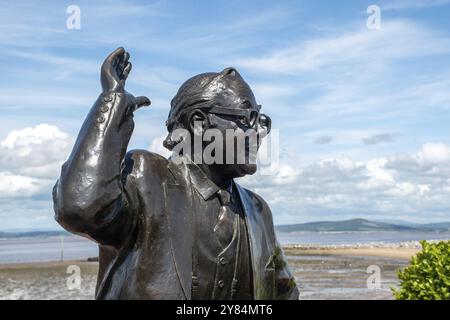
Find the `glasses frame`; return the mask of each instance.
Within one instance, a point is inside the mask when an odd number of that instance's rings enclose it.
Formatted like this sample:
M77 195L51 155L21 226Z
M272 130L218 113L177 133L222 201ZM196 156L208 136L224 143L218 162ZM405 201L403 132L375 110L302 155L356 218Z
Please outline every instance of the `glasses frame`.
M197 106L199 105L186 109L180 112L177 118L181 117L181 115L189 111L197 109L208 109L208 113L219 115L227 115L232 116L243 117L247 120L245 125L249 128L256 129L257 124L266 129L268 134L271 129L271 118L264 113L260 113L261 105L257 105L257 108L238 109L220 106L221 105L205 106ZM252 116L256 112L256 116L252 121ZM168 126L168 121L166 121L166 126Z

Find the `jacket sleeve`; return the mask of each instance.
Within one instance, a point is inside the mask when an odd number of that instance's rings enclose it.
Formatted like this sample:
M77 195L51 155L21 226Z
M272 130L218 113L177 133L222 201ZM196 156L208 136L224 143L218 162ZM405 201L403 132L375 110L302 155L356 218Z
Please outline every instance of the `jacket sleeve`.
M273 288L270 293L271 299L280 300L299 300L299 291L295 279L290 270L282 248L277 239L273 222L272 214L270 208L265 200L260 196L250 191L254 198L257 199L256 203L258 208L257 211L262 214L265 226L266 238L269 239L270 257L267 265L273 274L270 278L271 283L270 287Z
M130 105L133 100L126 92L106 92L101 94L90 111L82 126L72 151L67 161L63 164L60 176L53 190L53 196L55 219L67 230L93 239L101 244L110 245L118 245L131 228L133 224L133 207L137 201L136 192L128 176L130 172L130 157L125 157L126 149L130 139L134 126L133 116Z

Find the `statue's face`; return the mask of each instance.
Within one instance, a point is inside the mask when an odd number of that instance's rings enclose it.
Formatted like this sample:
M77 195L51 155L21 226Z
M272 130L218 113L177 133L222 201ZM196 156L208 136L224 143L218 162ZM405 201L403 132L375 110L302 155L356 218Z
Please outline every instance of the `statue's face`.
M175 144L178 150L173 150L175 155L179 154L179 149L183 149L182 154L189 154L193 157L194 163L214 166L214 170L220 170L223 175L229 177L239 177L248 174L253 174L256 170L256 156L262 139L270 130L270 118L260 112L261 107L257 104L253 93L249 86L234 68L226 68L220 73L207 73L196 76L186 81L172 101L172 108L167 123L169 134L164 145L171 150ZM186 145L190 147L189 151L184 150Z
M221 132L223 150L222 151L226 169L230 170L235 172L234 176L238 177L255 173L257 168L256 161L256 154L259 148L257 128L251 125L246 117L239 113L240 110L244 111L257 113L258 107L254 101L242 100L244 101L236 101L235 104L228 106L236 111L236 115L230 114L209 114L209 117L212 117L214 122L214 128Z
M212 107L202 111L204 119L202 120L204 140L203 145L203 157L210 155L210 150L214 149L214 158L223 160L223 165L215 166L225 171L228 176L237 177L255 173L257 168L256 161L257 154L262 138L267 134L270 129L264 126L262 119L270 119L266 116L260 114L260 107L256 102L252 92L245 82L236 82L223 96L217 97L216 102ZM212 143L210 138L205 139L206 136L214 136L214 143ZM209 135L206 130L212 130ZM191 121L199 118L195 116Z

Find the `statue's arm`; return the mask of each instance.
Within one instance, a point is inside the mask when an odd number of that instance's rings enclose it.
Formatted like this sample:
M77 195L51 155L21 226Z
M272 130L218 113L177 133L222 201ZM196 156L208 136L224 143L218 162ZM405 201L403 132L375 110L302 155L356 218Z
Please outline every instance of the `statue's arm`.
M274 268L273 299L280 300L299 300L299 290L296 283L295 278L292 274L288 265L286 257L278 240L277 239L273 222L273 218L271 210L266 201L260 196L252 192L254 196L258 200L261 212L265 220L266 226L267 237L273 241L273 252L271 256L270 266Z
M85 234L95 239L109 237L114 238L120 230L120 224L125 230L130 219L125 213L131 204L123 192L124 188L122 181L122 175L121 165L131 133L130 126L119 126L119 122L117 109L124 106L125 100L124 93L110 92L101 94L86 118L68 160L63 164L60 176L53 191L55 218L63 227L72 232ZM107 112L101 112L108 108Z
M72 232L87 236L103 244L118 244L132 226L136 192L130 177L130 159L126 159L125 154L134 126L133 111L141 105L148 105L149 101L142 98L136 98L125 92L123 86L112 86L108 83L103 86L104 90L91 109L83 124L72 151L67 161L63 164L60 177L53 190L53 195L55 218L64 228ZM108 57L104 64L110 59L116 69L120 65L111 58L121 59L123 65L128 63L128 57L122 57L127 53L118 49ZM102 66L102 85L107 79L103 79L105 71Z
M287 263L287 260L279 243L276 240L276 247L274 256L275 270L275 299L288 300L299 300L299 291L295 281L295 279L290 270Z

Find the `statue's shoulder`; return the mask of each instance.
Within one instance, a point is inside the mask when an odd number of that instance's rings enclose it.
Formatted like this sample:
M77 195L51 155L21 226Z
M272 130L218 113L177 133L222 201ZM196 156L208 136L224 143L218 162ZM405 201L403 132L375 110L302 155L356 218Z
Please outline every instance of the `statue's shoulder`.
M252 211L258 213L255 215L265 226L265 231L267 232L267 236L275 242L275 234L273 222L273 218L271 210L268 204L264 199L264 198L255 192L241 186L238 187L246 194L247 200L249 200L253 207Z
M255 206L258 206L260 211L262 211L266 212L270 214L271 212L269 205L267 203L262 196L261 196L255 192L240 185L236 183L242 192L245 192L247 196L251 199L253 200L251 201L257 205Z
M136 162L140 164L147 164L149 165L156 164L154 165L161 164L167 165L168 161L166 158L156 153L147 150L141 149L136 149L128 151L125 157L127 159L131 159Z
M138 177L144 177L150 175L163 177L168 171L167 167L168 163L168 159L156 153L141 149L136 149L127 152L124 161L125 169L132 175Z

